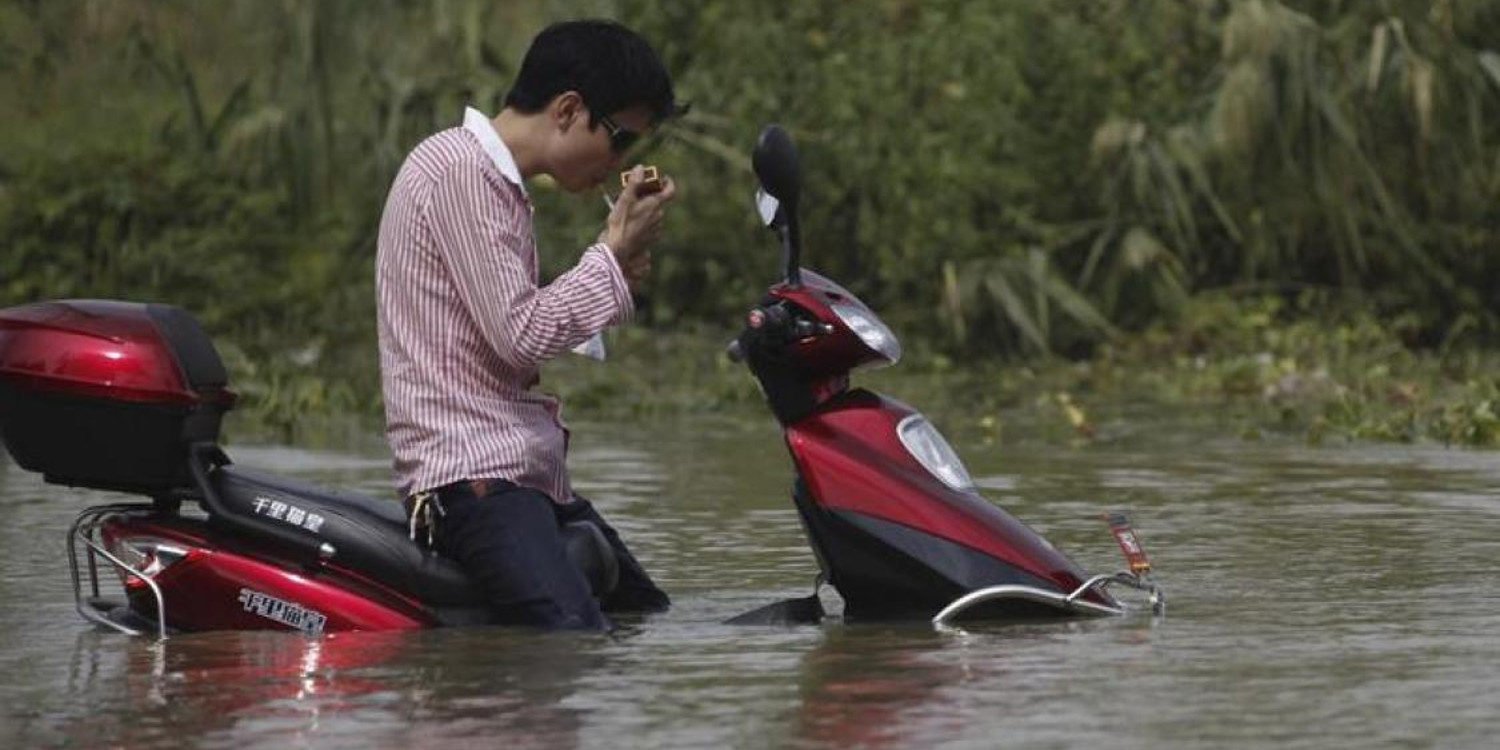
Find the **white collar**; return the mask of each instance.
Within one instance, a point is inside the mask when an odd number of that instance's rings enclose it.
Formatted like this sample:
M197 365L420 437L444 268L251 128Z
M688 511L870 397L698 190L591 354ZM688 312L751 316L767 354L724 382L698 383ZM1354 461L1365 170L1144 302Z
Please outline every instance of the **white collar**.
M526 189L517 165L511 152L497 133L490 118L472 107L466 107L464 115L463 127L477 138L482 148L502 174L526 194Z

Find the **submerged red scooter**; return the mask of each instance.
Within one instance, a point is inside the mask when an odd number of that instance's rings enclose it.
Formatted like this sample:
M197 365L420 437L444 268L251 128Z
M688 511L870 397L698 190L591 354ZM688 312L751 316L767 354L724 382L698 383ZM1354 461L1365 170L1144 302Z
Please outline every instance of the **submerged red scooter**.
M486 622L482 598L457 566L417 542L398 503L327 490L235 465L217 444L221 417L234 403L225 369L209 337L189 314L172 306L105 301L54 301L0 310L0 436L18 464L53 483L146 496L151 502L90 507L80 514L67 535L78 612L91 621L129 633L234 629L285 629L312 633L413 628ZM898 340L859 299L829 280L801 268L796 207L801 182L796 151L786 133L774 125L763 133L754 155L762 216L784 241L787 275L747 317L747 327L730 349L755 375L784 431L798 473L793 496L825 580L840 592L849 618L931 618L938 625L969 617L1120 613L1123 606L1104 589L1118 583L1149 591L1158 611L1162 602L1143 553L1131 558L1131 572L1089 577L1040 536L980 496L955 453L927 420L904 404L849 386L849 372L860 366L895 363L901 355ZM601 598L616 585L618 564L597 526L581 522L564 530L570 554ZM823 616L815 595L735 617L738 622L817 620ZM123 603L101 596L100 564L116 571L126 591ZM1128 555L1140 547L1122 519L1114 529Z
M801 189L799 157L788 133L774 124L761 134L752 163L762 186L756 201L762 220L781 237L786 276L747 317L747 328L730 347L730 356L749 365L782 427L798 474L792 495L821 568L819 580L831 583L844 600L846 618L930 618L939 627L959 618L1050 616L1061 614L1117 614L1124 609L1104 588L1116 583L1148 591L1154 612L1164 612L1164 595L1150 579L1150 564L1123 514L1110 516L1111 529L1127 555L1131 571L1090 577L1035 532L982 497L954 450L926 418L903 403L850 385L849 372L861 367L895 365L902 349L894 334L857 297L827 278L800 267L798 205ZM743 615L730 622L810 620L823 616L816 589L811 597L778 603Z

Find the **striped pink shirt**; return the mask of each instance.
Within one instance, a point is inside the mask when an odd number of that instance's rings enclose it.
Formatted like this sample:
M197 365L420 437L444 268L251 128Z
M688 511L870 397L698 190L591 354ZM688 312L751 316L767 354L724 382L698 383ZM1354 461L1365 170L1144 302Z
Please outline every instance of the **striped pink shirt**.
M586 249L577 265L545 286L540 285L530 202L513 158L487 117L470 108L463 127L441 131L417 145L397 174L386 204L380 228L376 268L381 369L389 441L400 493L408 495L465 479L502 478L544 492L559 503L573 500L565 462L568 436L556 398L535 391L542 363L631 316L633 305L627 283L610 249L601 243Z

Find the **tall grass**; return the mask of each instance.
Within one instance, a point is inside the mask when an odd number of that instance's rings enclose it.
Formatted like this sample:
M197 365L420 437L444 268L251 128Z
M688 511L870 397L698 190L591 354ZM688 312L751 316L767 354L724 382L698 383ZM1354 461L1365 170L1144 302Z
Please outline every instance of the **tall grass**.
M1494 4L1465 3L1469 16L1459 19L1454 4L1367 3L1324 22L1272 0L1234 2L1220 26L1220 59L1205 113L1176 123L1109 122L1095 134L1095 155L1112 176L1104 196L1111 213L1104 237L1120 237L1116 254L1131 257L1129 238L1148 238L1151 258L1170 258L1157 272L1162 277L1185 275L1191 289L1231 286L1315 286L1364 299L1382 310L1419 312L1426 336L1442 338L1468 329L1494 336L1500 307L1488 293L1500 268L1494 253L1500 137L1500 90L1486 63L1495 52L1470 46L1460 28L1480 32L1498 16ZM1086 267L1091 270L1108 246L1095 248ZM1165 299L1176 298L1176 278L1171 279ZM1492 31L1484 44L1500 43Z

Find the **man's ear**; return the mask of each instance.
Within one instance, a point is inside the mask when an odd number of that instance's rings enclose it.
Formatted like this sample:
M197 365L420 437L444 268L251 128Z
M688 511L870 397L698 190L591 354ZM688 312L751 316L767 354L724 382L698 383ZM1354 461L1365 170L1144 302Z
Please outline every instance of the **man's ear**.
M562 93L553 98L549 105L549 113L554 124L560 131L565 132L575 124L581 122L586 123L588 116L587 108L580 94L572 89Z

